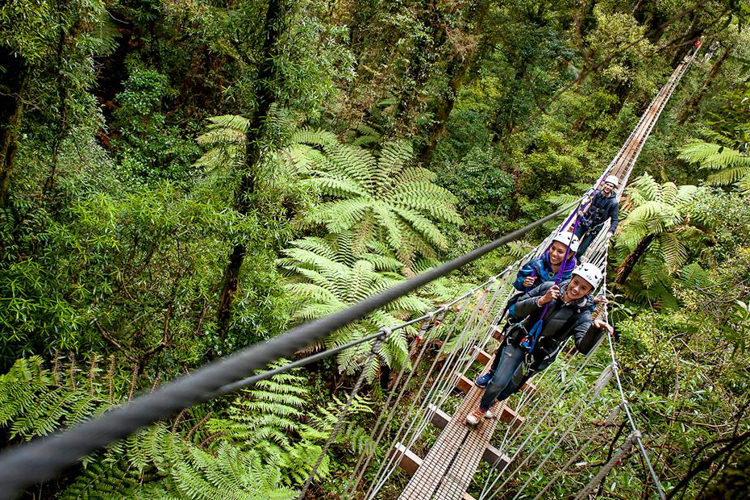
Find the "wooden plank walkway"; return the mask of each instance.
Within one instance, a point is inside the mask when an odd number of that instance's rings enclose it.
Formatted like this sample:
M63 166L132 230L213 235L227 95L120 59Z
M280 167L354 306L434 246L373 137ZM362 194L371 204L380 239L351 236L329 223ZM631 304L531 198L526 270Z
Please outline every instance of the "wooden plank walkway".
M489 420L485 419L474 428L464 425L466 415L478 405L483 391L473 385L451 420L440 435L438 439L420 465L399 498L403 500L423 500L431 498L443 500L458 500L462 499L487 448L495 428L500 420L499 416ZM508 412L501 412L503 416Z

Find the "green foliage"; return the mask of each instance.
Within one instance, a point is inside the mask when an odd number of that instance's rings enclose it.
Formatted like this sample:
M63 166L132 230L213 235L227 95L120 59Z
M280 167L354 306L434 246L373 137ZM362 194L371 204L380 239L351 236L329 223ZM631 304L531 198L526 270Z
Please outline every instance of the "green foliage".
M243 396L234 401L227 413L228 419L212 419L208 424L212 432L220 432L223 440L236 443L243 449L252 450L263 450L271 456L275 456L291 447L290 435L300 432L303 409L307 404L309 392L305 386L305 378L299 375L286 373L277 375L271 379L259 382L253 389L244 391ZM281 366L280 362L273 366Z
M8 437L12 440L18 438L29 440L36 437L50 434L61 427L71 427L83 421L96 412L101 412L111 404L102 398L100 384L94 380L91 373L88 385L75 383L76 375L74 366L70 367L70 385L57 383L48 369L44 368L42 359L38 357L18 359L5 375L0 376L0 427L8 426Z
M690 162L699 163L703 169L715 171L708 176L707 183L715 185L736 185L741 191L750 192L750 158L745 151L736 150L721 144L702 142L695 142L685 145L680 154L680 158Z
M18 0L3 3L0 9L0 31L3 35L1 44L25 59L29 64L36 65L45 60L52 52L52 45L54 41L55 34L50 25L54 26L56 14L53 2L45 0L37 0L30 2Z
M285 258L279 259L278 264L290 273L289 283L285 287L297 305L292 312L292 320L296 322L313 320L345 308L365 298L376 294L402 281L403 277L392 271L400 267L399 261L371 253L358 253L355 249L355 239L351 233L340 233L323 238L310 237L292 242L292 248L284 250ZM431 306L427 301L411 296L398 299L360 320L334 332L317 348L339 346L374 333L383 328L396 326L409 315L423 313ZM341 352L337 358L340 371L349 374L365 368L369 382L377 375L380 362L394 369L408 362L406 337L411 329L402 329L391 334L386 342L380 346L374 358L368 365L364 364L372 347L372 342L364 343Z
M323 155L314 152L309 160L312 173L305 183L331 199L313 208L306 218L309 222L324 224L328 232L335 233L350 231L354 234L354 245L360 251L373 239L387 244L405 264L410 265L417 254L433 258L436 248L447 248L447 241L434 222L439 221L455 224L463 222L453 207L457 200L451 193L435 184L436 175L428 170L414 165L412 146L405 142L392 142L384 144L378 155L360 147L326 141L318 144L322 149Z
M274 375L271 379L259 382L251 389L245 390L229 407L226 418L218 418L208 421L208 427L214 435L220 435L219 440L257 455L265 461L279 468L284 484L291 486L305 484L322 450L322 445L331 434L345 404L334 395L325 406L311 409L313 392L308 388L308 379L299 371ZM349 416L343 423L333 444L350 447L356 454L362 450L370 435L352 417L360 418L373 413L370 402L361 396L357 396L350 407ZM316 474L318 480L326 479L330 472L330 456L325 456ZM273 364L271 368L282 366L287 360L282 360Z
M166 117L161 111L165 100L174 96L174 92L170 87L168 77L154 69L146 68L140 63L131 59L128 65L128 78L124 83L124 90L115 97L118 106L115 112L115 125L120 131L120 136L113 141L115 155L120 161L121 175L130 182L145 182L168 179L175 181L185 181L188 167L199 152L191 139L181 137L182 131L178 127L168 124Z
M291 500L297 496L297 492L282 485L282 474L277 466L265 462L255 453L243 451L226 443L221 443L215 453L202 450L170 432L163 424L158 424L132 437L133 449L125 454L126 462L109 452L105 453L98 462L91 463L76 480L61 494L60 499L128 498L139 499L212 499L216 498L258 500L264 499ZM148 453L143 453L144 447L148 447Z

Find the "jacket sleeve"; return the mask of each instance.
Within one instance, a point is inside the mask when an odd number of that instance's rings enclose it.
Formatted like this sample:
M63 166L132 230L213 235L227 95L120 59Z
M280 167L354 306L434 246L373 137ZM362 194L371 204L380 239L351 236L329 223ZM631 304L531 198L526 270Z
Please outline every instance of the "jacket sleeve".
M618 224L619 212L619 207L616 198L611 202L610 217L611 221L609 231L610 234L614 234Z
M603 332L603 330L595 327L592 323L588 330L580 341L576 342L576 348L578 352L584 355L588 354L594 347L601 336Z
M538 298L544 295L546 292L554 283L550 282L545 282L534 288L519 298L517 302L510 308L510 312L517 318L524 318L541 308L537 304Z
M513 285L516 290L520 291L524 291L526 290L523 284L524 279L528 277L534 272L533 261L524 265L519 271L516 279Z
M570 334L574 337L575 345L578 350L582 350L584 338L592 325L592 319L591 312L587 309L582 312L581 317L574 325Z

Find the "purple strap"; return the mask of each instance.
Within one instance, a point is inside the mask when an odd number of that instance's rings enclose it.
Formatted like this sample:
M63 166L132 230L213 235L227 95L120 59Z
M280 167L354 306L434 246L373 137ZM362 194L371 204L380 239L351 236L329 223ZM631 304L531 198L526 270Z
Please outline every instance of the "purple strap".
M531 337L530 341L522 340L522 344L527 345L529 350L529 354L533 353L539 335L540 335L544 319L552 304L552 302L548 302L544 307L540 316L526 338ZM563 259L559 268L555 282L555 286L561 282L564 268L570 252L570 246L573 240L572 236L567 246ZM573 230L573 234L574 236L578 227L580 216L576 214ZM573 213L579 214L580 207ZM563 227L567 227L567 223L563 226Z

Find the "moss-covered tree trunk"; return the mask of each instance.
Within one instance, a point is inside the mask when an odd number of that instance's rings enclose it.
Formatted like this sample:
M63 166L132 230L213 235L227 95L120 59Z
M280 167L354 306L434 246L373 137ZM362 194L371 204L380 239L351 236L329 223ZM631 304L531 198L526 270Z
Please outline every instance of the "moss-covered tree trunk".
M10 184L14 161L17 150L17 142L22 122L23 112L23 95L27 80L27 67L22 57L13 53L9 50L0 48L0 66L6 70L0 73L0 207L7 206Z
M656 235L652 233L647 235L638 243L636 247L623 261L617 270L616 279L616 283L619 285L624 285L635 266L651 244Z
M288 21L288 0L269 0L264 27L264 44L262 50L262 57L258 73L257 110L250 120L246 138L246 150L244 166L239 185L235 194L235 209L243 215L248 213L252 207L252 202L261 154L261 144L265 131L266 119L275 100L274 90L278 77L275 61L278 56L279 40ZM220 338L224 338L230 326L234 296L238 289L240 274L247 250L244 243L236 243L230 255L224 273L219 305L217 313L217 322Z
M427 133L427 142L419 157L420 161L426 164L430 161L435 151L439 137L444 133L452 110L459 92L464 83L467 71L475 62L481 51L480 46L485 44L476 44L472 50L465 54L454 54L448 65L447 72L448 80L448 91L443 99L438 102L433 113L434 117ZM475 32L479 34L483 33L484 24L489 8L489 0L480 0L471 11L473 20L475 24Z

